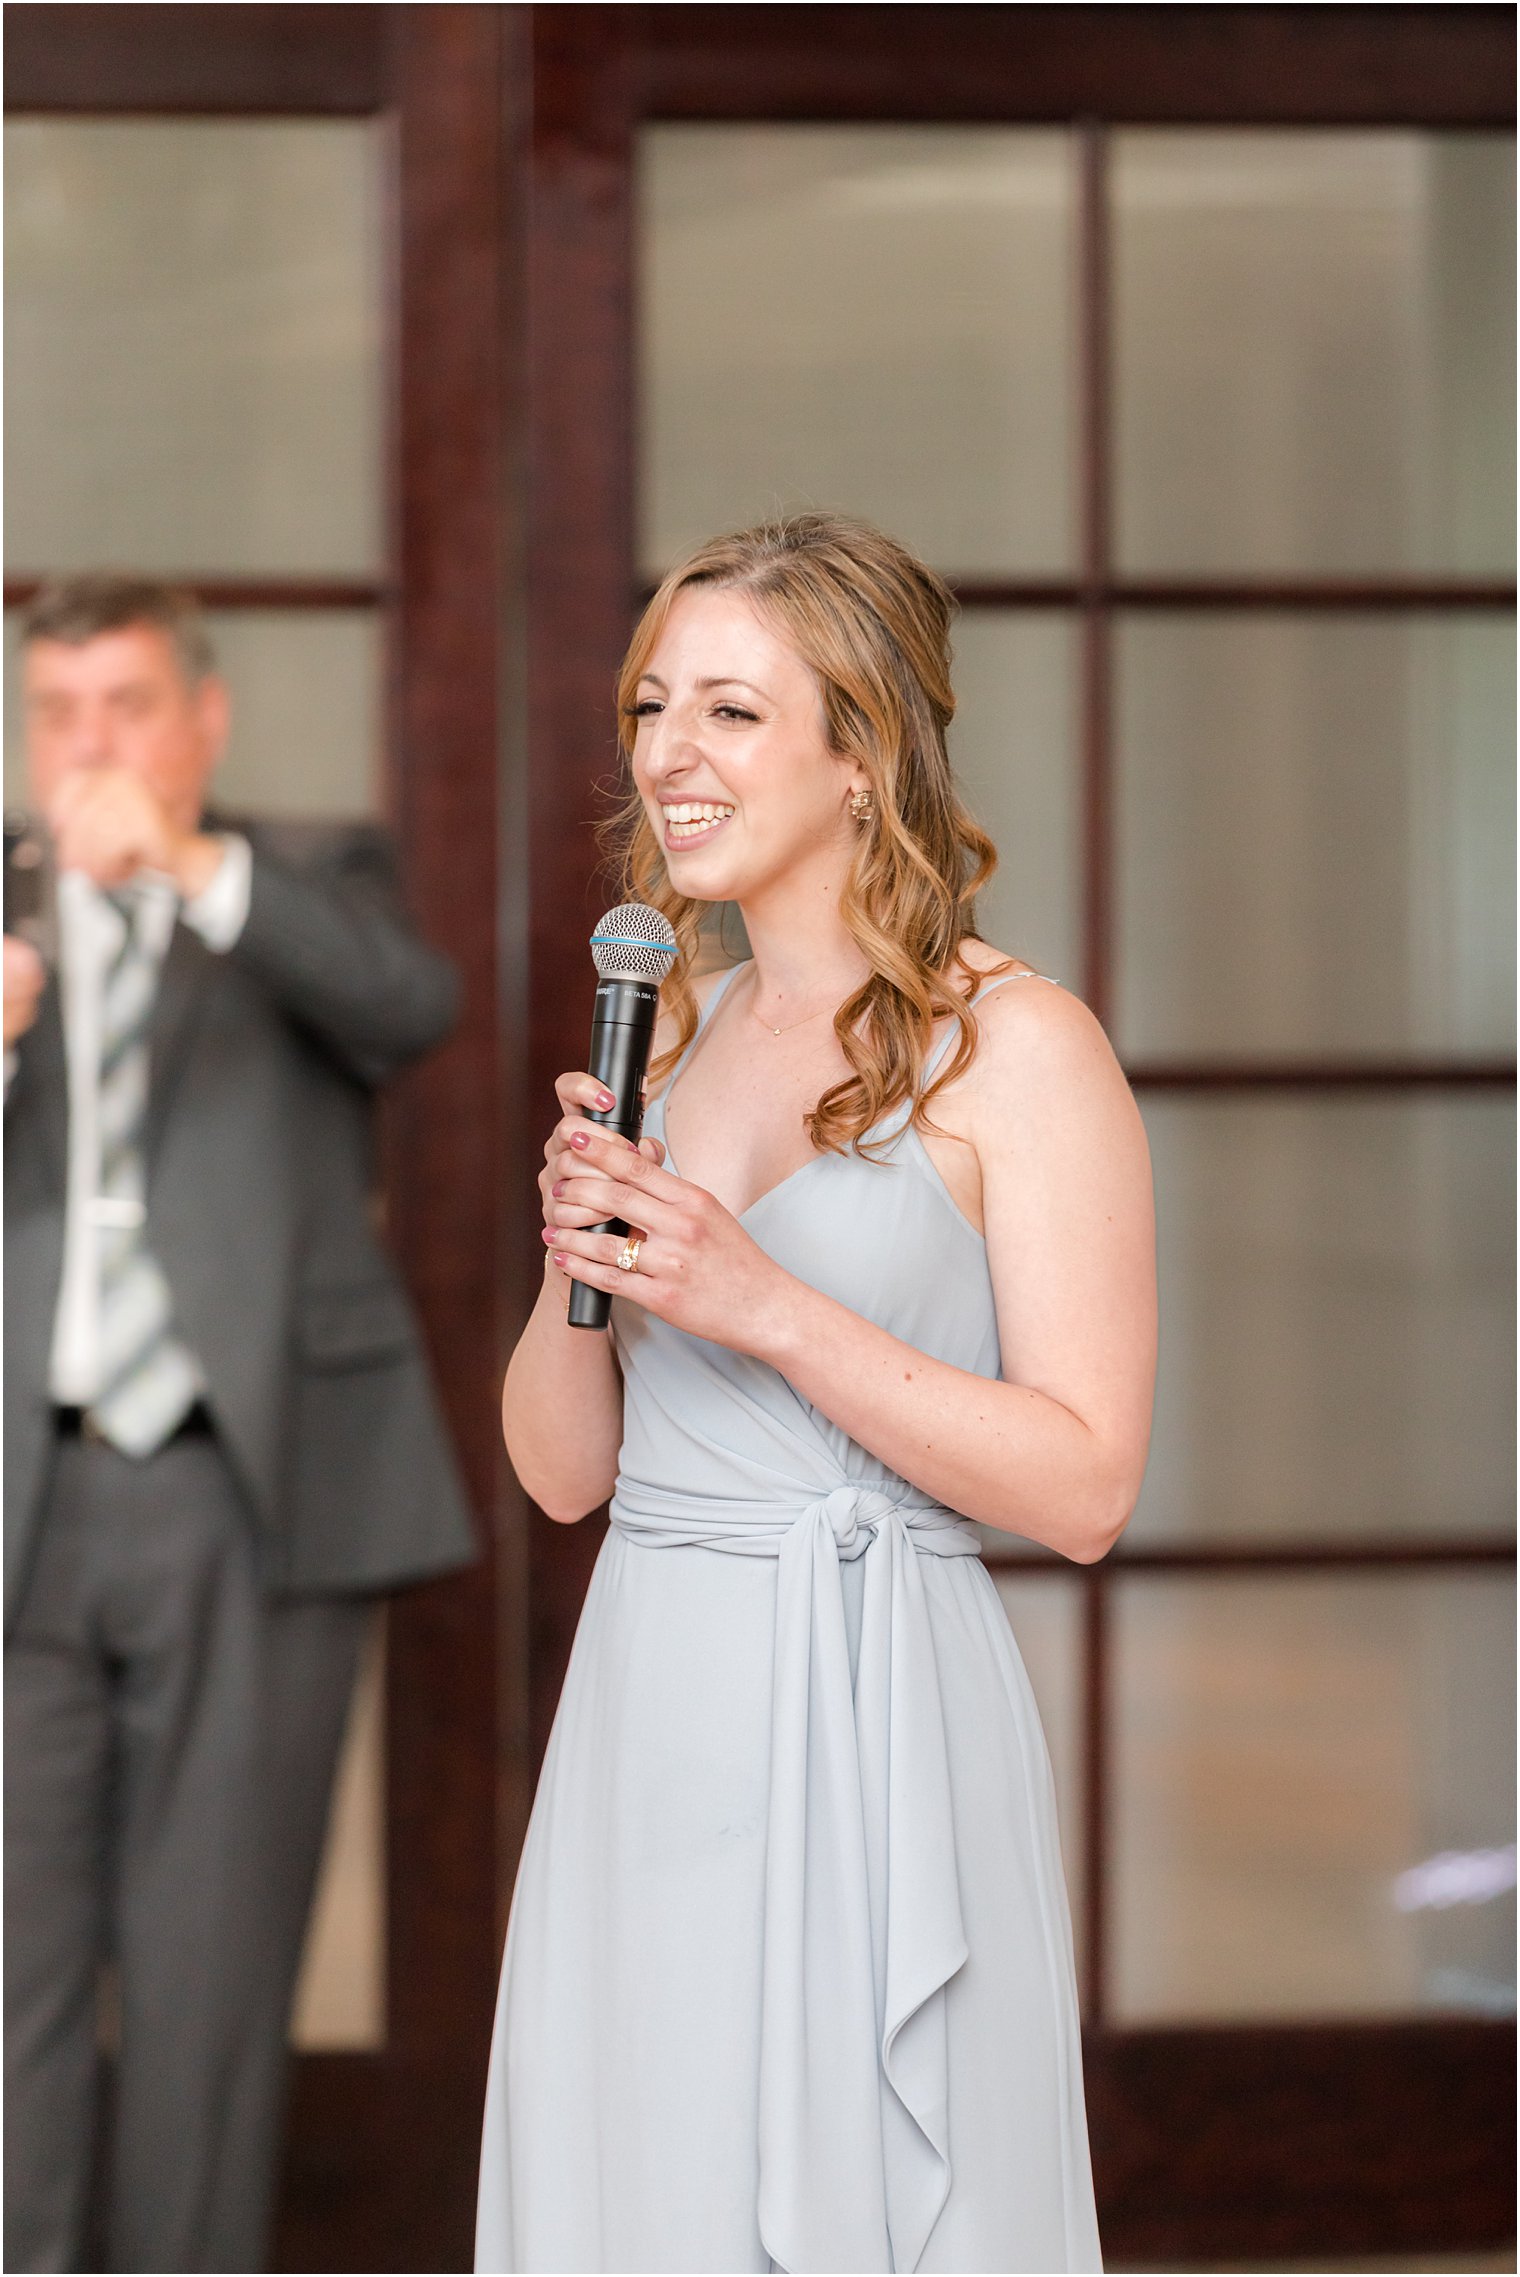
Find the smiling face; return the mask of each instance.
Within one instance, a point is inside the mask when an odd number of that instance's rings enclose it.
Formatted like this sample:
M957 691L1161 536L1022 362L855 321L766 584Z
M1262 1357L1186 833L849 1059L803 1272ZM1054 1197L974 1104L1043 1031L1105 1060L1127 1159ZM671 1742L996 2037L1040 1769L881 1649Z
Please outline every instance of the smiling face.
M778 881L813 866L833 873L849 855L855 833L846 801L866 780L858 766L830 749L819 688L814 673L778 630L740 590L695 586L677 597L635 692L634 779L677 892L699 901L752 900Z

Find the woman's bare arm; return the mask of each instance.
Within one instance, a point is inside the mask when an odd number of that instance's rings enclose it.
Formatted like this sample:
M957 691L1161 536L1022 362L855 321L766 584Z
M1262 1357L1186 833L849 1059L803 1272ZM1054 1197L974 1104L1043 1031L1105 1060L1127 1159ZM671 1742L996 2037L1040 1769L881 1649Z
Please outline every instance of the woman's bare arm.
M563 1522L577 1521L609 1499L615 1481L622 1433L622 1382L608 1333L571 1328L567 1322L568 1282L546 1261L543 1286L507 1369L502 1394L502 1428L510 1460L525 1491L550 1517Z
M932 1359L800 1284L770 1331L764 1354L803 1395L878 1457L953 1509L1087 1562L1106 1553L1138 1499L1149 1443L1157 1343L1153 1194L1147 1141L1137 1107L1099 1022L1069 993L1008 987L991 995L977 1015L983 1039L973 1066L972 1127L982 1175L986 1243L999 1325L1003 1380L993 1383Z

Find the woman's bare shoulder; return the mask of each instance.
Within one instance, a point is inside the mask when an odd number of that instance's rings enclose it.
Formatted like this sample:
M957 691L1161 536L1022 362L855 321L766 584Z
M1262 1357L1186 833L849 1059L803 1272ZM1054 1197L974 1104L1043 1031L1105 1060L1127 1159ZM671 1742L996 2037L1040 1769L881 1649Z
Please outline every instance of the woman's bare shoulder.
M966 1080L979 1105L990 1108L1001 1125L1013 1113L1025 1114L1035 1105L1048 1114L1105 1103L1110 1111L1133 1112L1132 1094L1105 1029L1084 1000L1052 976L1040 975L1021 958L1006 959L978 942L988 981L996 981L999 967L1011 967L1001 985L987 987L975 1009L979 1044Z
M972 1013L977 1041L968 1066L934 1098L929 1111L936 1132L971 1149L980 1169L969 1185L973 1206L962 1205L974 1223L983 1223L1010 1164L1017 1163L1032 1192L1038 1184L1037 1162L1088 1147L1094 1118L1104 1133L1136 1115L1132 1097L1103 1029L1080 998L1021 957L1004 955L992 943L963 944L961 988L982 990ZM970 1177L952 1149L934 1159L949 1184Z

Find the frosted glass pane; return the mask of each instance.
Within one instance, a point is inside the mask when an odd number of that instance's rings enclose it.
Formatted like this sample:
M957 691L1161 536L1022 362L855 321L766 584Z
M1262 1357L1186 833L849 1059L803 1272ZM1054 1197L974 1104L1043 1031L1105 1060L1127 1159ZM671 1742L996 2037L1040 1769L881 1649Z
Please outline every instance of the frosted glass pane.
M1325 1540L1430 1532L1514 1535L1514 1102L1496 1095L1194 1097L1141 1094L1156 1184L1162 1328L1155 1419L1147 1472L1128 1540L1277 1536Z
M378 2048L384 2046L386 2019L384 1724L384 1611L376 1615L357 1685L335 1782L326 1841L293 2005L291 2044L305 2049Z
M974 611L959 618L954 629L956 713L949 735L950 756L966 802L999 849L999 866L979 902L979 922L985 938L1080 990L1081 787L1076 740L1076 633L1069 618L1053 614Z
M1080 1588L1054 1574L1022 1579L999 1570L993 1575L1035 1696L1049 1752L1056 1791L1064 1871L1068 1887L1079 1979L1085 1971L1083 1900L1085 1877L1082 1811L1082 1637Z
M1115 2014L1127 2022L1464 2010L1500 2014L1515 2006L1513 1576L1475 1573L1448 1577L1131 1580L1118 1588L1114 1627L1114 1868L1110 1920Z
M1117 743L1118 958L1115 1029L1126 1054L1509 1052L1514 1042L1515 822L1514 628L1502 618L1146 617L1120 625Z
M6 234L7 554L14 574L111 564L188 573L372 574L382 565L382 128L370 121L32 120L11 121L5 138Z
M868 516L948 572L1056 571L1073 556L1072 144L1065 132L975 128L667 125L646 130L639 149L640 559L652 576L702 538L786 508L829 507Z
M1129 572L1502 573L1514 563L1514 148L1509 136L1185 130L1119 134L1113 160L1118 558Z
M378 815L382 810L382 625L375 612L214 613L212 624L222 666L233 691L234 713L230 744L216 778L215 795L231 806L288 817L339 818Z
M371 611L209 612L219 663L232 691L233 719L230 743L212 784L211 798L232 810L288 818L345 819L379 815L383 810L382 743L382 624ZM23 723L18 694L16 616L6 613L6 803L24 804Z

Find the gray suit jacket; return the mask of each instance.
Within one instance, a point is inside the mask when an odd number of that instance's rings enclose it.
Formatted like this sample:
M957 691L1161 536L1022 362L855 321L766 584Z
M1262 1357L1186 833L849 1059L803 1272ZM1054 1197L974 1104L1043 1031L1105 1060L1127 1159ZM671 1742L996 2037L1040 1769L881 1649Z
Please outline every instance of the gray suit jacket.
M148 1240L171 1285L177 1327L201 1362L216 1423L246 1496L270 1590L327 1592L370 1589L456 1568L478 1554L459 1476L434 1400L415 1321L397 1273L372 1229L372 1089L449 1032L458 1000L454 969L410 930L396 898L390 846L381 830L361 827L300 861L275 853L276 830L242 821L254 851L246 927L229 953L214 953L179 923L163 965L151 1032L147 1152ZM63 1030L55 975L20 1049L5 1112L5 1587L7 1628L26 1582L55 1446L47 1379L64 1238L67 1102Z

